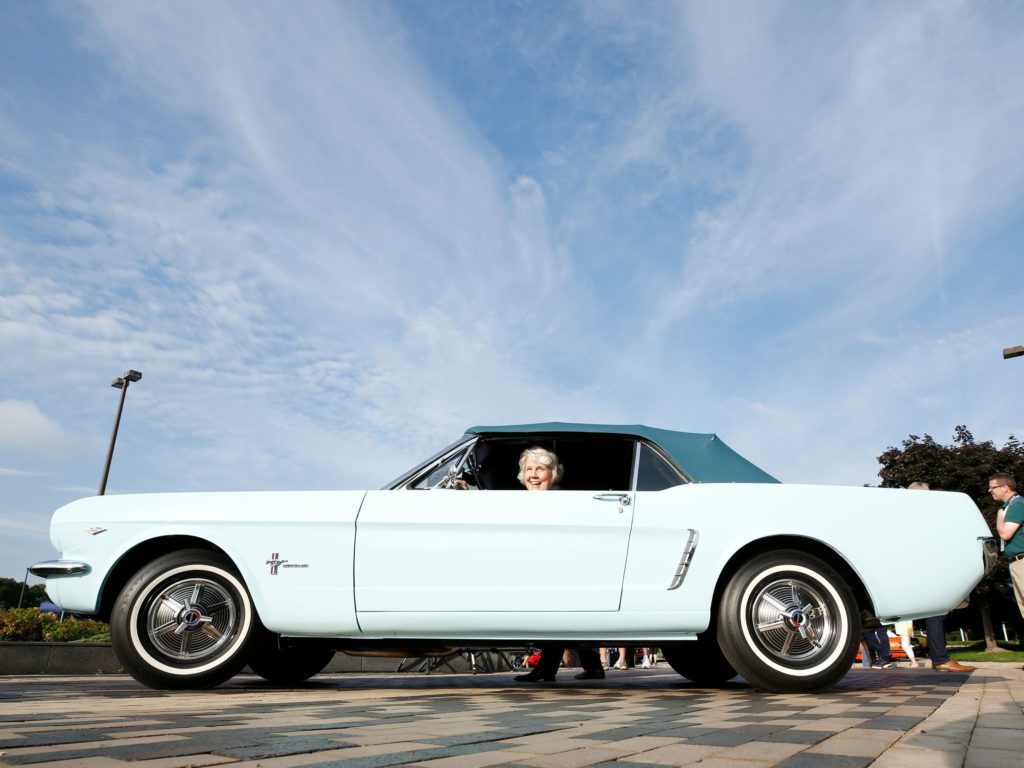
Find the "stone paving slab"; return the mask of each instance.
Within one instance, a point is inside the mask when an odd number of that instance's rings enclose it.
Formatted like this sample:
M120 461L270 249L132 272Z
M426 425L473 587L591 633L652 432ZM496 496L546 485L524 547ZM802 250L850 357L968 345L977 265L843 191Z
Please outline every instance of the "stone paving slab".
M602 681L575 681L564 671L558 684L522 685L506 673L482 675L324 675L297 687L274 687L253 676L240 676L218 689L200 692L153 692L122 676L67 677L39 676L0 677L0 766L80 766L84 768L222 766L237 768L299 768L303 766L473 768L494 766L646 768L651 766L853 768L870 765L906 768L1024 766L1024 673L1015 665L986 664L970 675L937 673L929 669L854 670L832 691L819 694L769 694L737 681L716 689L692 685L665 668L618 673Z

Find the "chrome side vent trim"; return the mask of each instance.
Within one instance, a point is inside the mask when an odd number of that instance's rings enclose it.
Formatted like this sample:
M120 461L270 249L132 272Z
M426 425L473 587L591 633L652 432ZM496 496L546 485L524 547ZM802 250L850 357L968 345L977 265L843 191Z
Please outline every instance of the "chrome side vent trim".
M667 588L668 591L674 590L680 587L684 579L693 557L699 538L698 530L693 529L689 529L689 535L680 560L674 576L670 584Z

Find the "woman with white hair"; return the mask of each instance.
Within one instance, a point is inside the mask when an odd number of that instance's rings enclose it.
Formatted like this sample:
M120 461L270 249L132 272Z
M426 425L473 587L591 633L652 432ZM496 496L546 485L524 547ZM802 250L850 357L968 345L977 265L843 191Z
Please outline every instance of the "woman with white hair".
M534 446L523 451L519 459L518 481L528 490L541 491L557 489L565 469L554 452L538 446ZM519 682L553 682L555 678L565 650L564 646L542 645L540 660L535 668L527 674L517 676L513 679ZM581 647L579 651L580 661L584 671L576 675L576 679L603 679L605 675L598 655L593 648Z
M554 452L538 446L525 449L521 454L519 460L519 472L516 479L528 490L550 490L559 488L558 484L564 474L564 467L559 462L558 457Z

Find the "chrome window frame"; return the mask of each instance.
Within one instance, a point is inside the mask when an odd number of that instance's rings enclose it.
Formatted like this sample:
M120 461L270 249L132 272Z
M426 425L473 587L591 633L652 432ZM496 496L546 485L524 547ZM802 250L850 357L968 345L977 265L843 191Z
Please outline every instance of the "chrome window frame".
M678 466L659 446L647 440L638 437L634 439L634 451L633 468L631 482L631 490L634 492L639 492L638 485L640 461L640 454L643 446L647 446L671 468L682 481L677 485L685 485L693 482L683 469ZM659 491L643 491L646 493Z

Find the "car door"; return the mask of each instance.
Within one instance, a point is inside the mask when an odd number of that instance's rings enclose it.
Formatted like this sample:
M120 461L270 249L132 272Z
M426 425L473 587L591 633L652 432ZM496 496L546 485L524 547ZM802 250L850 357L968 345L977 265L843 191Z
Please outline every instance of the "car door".
M360 616L377 612L503 612L532 613L618 610L632 518L632 493L567 490L534 493L523 490L464 491L439 489L371 491L367 493L357 520L355 551L355 605Z
M634 518L623 588L622 612L647 615L647 624L652 630L667 631L686 629L695 624L704 627L715 583L708 583L707 575L695 577L690 566L701 543L719 538L709 526L726 526L734 514L734 509L709 506L703 486L690 484L655 448L640 443L635 481Z

